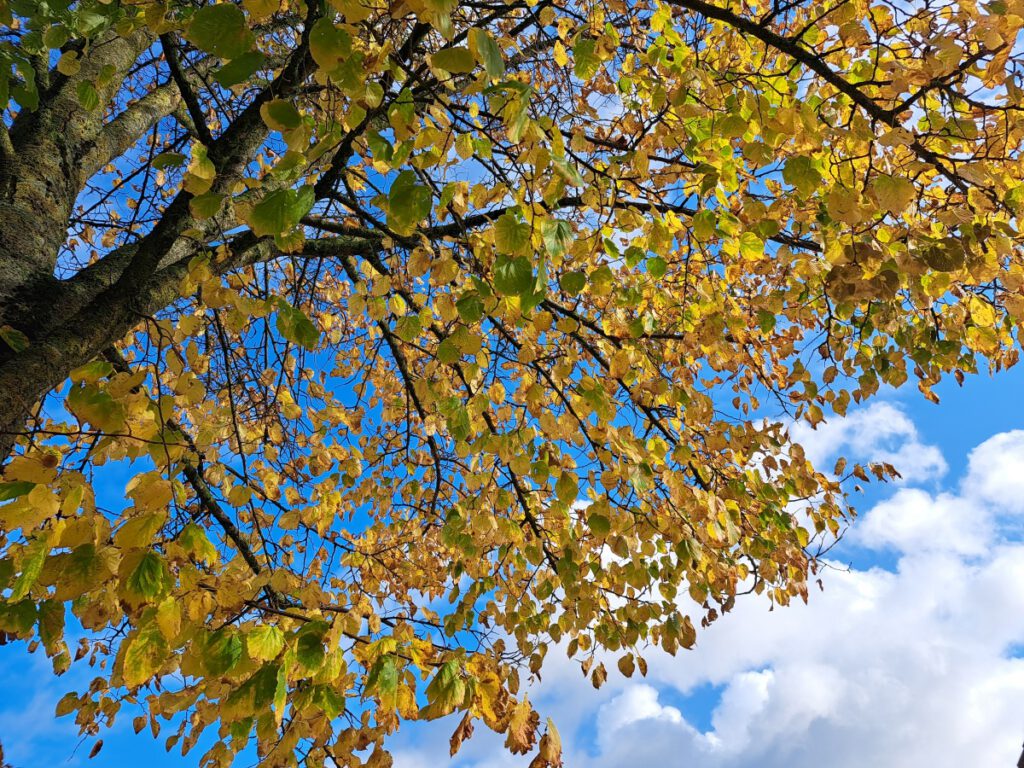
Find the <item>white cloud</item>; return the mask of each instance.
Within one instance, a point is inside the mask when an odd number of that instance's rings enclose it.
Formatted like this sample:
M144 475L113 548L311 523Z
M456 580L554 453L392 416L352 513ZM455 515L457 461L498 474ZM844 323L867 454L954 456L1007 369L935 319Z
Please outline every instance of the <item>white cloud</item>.
M1024 615L1024 547L1012 529L1024 507L1024 431L996 435L973 450L963 479L931 493L903 484L854 523L850 539L858 566L846 568L836 563L822 574L825 588L808 602L770 612L762 601L747 599L700 636L698 649L674 658L651 652L648 677L625 680L612 671L606 686L596 693L574 665L550 655L543 682L530 693L543 714L554 717L566 746L566 765L612 768L651 764L711 768L818 768L929 766L935 768L1014 765L1024 740ZM881 453L904 458L910 481L934 479L947 464L934 447L923 444L913 423L897 408L881 403L810 434L811 450L826 458L841 450L875 461ZM501 753L500 740L479 731L455 764L485 768L527 764ZM709 689L716 692L704 708L709 717L688 719L701 705L686 697L705 696Z
M808 457L815 466L823 471L831 469L831 463L840 453L855 462L888 462L894 465L901 474L905 482L919 482L940 477L947 471L947 465L937 446L922 443L917 428L908 416L894 404L882 400L852 412L845 418L834 417L814 429L804 422L799 422L790 427L790 434L793 440L803 446Z
M988 509L976 503L973 499L944 493L934 496L920 489L902 488L891 497L875 506L865 518L852 526L850 539L854 542L875 550L890 548L907 553L923 550L956 552L965 555L981 555L986 552L992 535L991 516Z
M1004 432L973 449L964 477L928 491L910 487L913 481L934 480L946 467L934 446L924 445L914 424L897 408L882 403L809 433L810 449L827 459L842 449L869 461L883 452L917 461L908 481L854 522L849 538L855 567L836 566L823 572L824 592L814 591L809 602L769 612L765 602L747 598L700 636L698 648L673 658L650 652L648 678L622 679L608 658L609 681L599 692L553 649L542 682L529 692L541 713L556 720L565 746L567 767L630 768L635 765L698 766L702 768L863 768L1014 766L1024 733L1024 587L1024 543L1020 540L1020 514L1024 512L1024 432ZM76 740L72 722L52 720L53 701L73 683L49 680L32 696L33 681L50 679L38 656L30 668L0 670L0 682L16 693L0 711L0 735L15 765L66 760ZM443 765L457 717L405 727L393 743L397 768ZM498 738L481 724L452 765L476 768L524 768L531 758L508 755ZM154 766L162 759L162 742L126 734L119 741L138 750ZM195 764L171 755L167 764ZM121 718L117 730L125 731L131 719Z
M996 504L1005 512L1024 513L1024 431L1016 430L996 435L976 447L970 454L968 475L964 482L965 492L978 496L981 500Z

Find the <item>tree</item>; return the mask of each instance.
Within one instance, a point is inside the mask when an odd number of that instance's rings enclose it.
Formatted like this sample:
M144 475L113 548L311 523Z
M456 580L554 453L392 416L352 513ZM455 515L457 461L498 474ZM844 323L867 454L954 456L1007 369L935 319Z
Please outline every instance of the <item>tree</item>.
M780 604L806 594L819 555L847 521L846 481L892 475L892 466L814 468L785 431L793 419L815 423L912 376L926 397L943 377L1014 365L1024 297L1021 252L1021 2L640 0L489 2L350 0L0 0L0 104L0 457L0 631L42 646L59 674L79 658L100 670L90 688L59 703L91 735L123 709L156 734L168 718L183 752L211 725L219 735L204 764L224 765L253 738L267 765L389 763L384 739L404 720L458 714L453 753L480 720L539 767L561 765L557 731L534 711L522 686L556 645L600 686L610 657L628 677L652 646L674 653L748 591ZM63 638L69 609L81 645L73 652Z

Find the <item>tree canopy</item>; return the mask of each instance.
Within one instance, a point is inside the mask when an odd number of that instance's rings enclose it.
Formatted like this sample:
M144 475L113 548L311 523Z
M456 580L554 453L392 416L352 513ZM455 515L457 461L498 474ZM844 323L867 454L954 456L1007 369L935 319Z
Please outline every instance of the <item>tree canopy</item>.
M95 680L57 706L94 737L120 713L187 752L207 728L217 735L201 762L222 767L253 742L267 765L390 765L386 738L404 721L453 715L452 752L482 723L537 768L561 765L558 732L533 709L525 686L551 652L570 655L599 687L608 674L644 673L646 652L686 648L743 593L779 604L806 597L818 558L850 518L845 483L892 475L889 465L813 467L786 431L797 419L816 424L887 387L913 380L927 397L942 378L1015 364L1024 305L1022 119L1021 0L713 0L240 0L0 0L0 555L0 631L44 649L59 674L75 663L94 667Z

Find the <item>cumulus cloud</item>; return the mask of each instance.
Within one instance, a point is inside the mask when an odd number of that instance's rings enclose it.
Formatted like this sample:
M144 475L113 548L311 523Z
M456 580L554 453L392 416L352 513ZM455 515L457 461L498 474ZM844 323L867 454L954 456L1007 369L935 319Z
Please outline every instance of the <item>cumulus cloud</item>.
M995 434L970 452L964 477L947 479L940 487L914 487L942 476L947 465L935 446L924 445L913 422L897 407L882 402L798 437L821 463L843 451L860 461L887 460L902 468L907 480L860 517L823 578L824 591L812 593L810 602L770 612L765 602L748 598L699 637L699 647L673 658L652 651L647 678L622 679L610 658L608 682L599 692L553 649L542 681L530 690L530 699L559 725L569 767L624 768L647 764L683 768L863 768L1013 766L1024 739L1024 550L1020 534L1024 500L1024 431ZM30 669L0 666L0 683L8 688L7 706L0 705L0 735L16 765L66 760L76 739L72 723L52 720L52 705L61 692L75 685L51 680L42 659ZM396 768L442 766L456 717L404 728L392 743ZM523 768L530 759L509 755L482 725L451 764L460 768ZM125 721L116 740L151 764L184 764L176 754L164 758L162 743L129 734Z
M626 680L613 673L600 692L595 692L572 663L553 661L530 697L560 725L568 765L613 768L651 764L708 768L819 768L928 766L932 768L1015 765L1024 732L1024 548L1016 532L1024 505L1024 431L996 435L971 451L965 476L941 489L923 490L912 485L941 476L947 465L936 447L922 444L916 426L897 407L882 402L800 437L822 462L843 451L862 461L885 460L901 466L907 479L857 521L840 552L855 564L833 563L822 575L824 591L812 595L809 603L770 612L762 601L746 600L700 636L698 649L674 658L651 652L648 677ZM502 753L498 739L479 734L455 762L459 765L489 768L526 764ZM713 690L702 717L684 702ZM399 768L418 764L398 760Z
M857 462L876 461L889 462L899 470L905 482L920 482L944 476L948 467L938 447L923 443L912 420L894 404L882 400L854 411L844 418L834 417L814 429L804 422L798 422L790 428L791 438L804 447L807 456L819 469L828 470L830 461L840 454Z
M975 448L969 456L968 474L964 481L965 493L977 496L982 501L995 505L1004 513L1024 514L1024 430L1015 430L996 435Z

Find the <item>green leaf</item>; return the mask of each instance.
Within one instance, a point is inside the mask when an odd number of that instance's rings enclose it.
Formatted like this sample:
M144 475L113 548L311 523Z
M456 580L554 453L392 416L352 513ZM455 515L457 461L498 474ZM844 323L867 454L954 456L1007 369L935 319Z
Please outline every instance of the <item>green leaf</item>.
M541 230L545 249L551 256L560 256L565 253L572 239L573 233L570 223L559 219L545 219L541 225Z
M392 655L388 654L377 659L367 676L366 685L366 690L368 694L376 695L384 707L393 707L397 696L398 684L398 669L395 659Z
M12 500L28 493L35 487L35 483L24 481L15 481L13 482L4 482L0 483L0 502Z
M274 664L266 664L259 669L225 699L221 712L222 719L229 722L240 720L260 714L274 702L277 694L281 666Z
M661 257L654 256L647 259L646 262L647 271L653 278L658 279L663 278L667 271L667 262Z
M577 187L585 185L585 180L578 169L575 164L565 157L556 157L552 159L552 166L556 172L570 184Z
M432 204L432 195L430 189L417 183L416 173L407 170L400 173L393 183L389 191L387 220L389 226L401 235L411 234L419 223L429 215Z
M200 220L205 220L214 216L220 209L226 196L222 194L211 192L193 197L189 202L190 211L194 217Z
M500 254L521 255L527 252L529 248L531 237L530 227L527 223L520 220L512 213L504 213L495 223L494 230L495 246Z
M273 130L283 132L296 129L302 124L302 117L292 102L282 99L276 99L265 103L260 108L260 115L266 125Z
M352 39L348 32L336 26L326 18L321 18L316 22L311 30L309 40L310 52L318 67L327 72L331 73L338 69L348 58L352 52Z
M186 156L180 153L172 152L163 152L155 158L152 165L154 169L160 170L172 167L179 167L185 164L187 160Z
M468 292L461 297L456 303L456 308L461 319L468 324L474 324L478 322L482 319L484 311L484 307L482 299L477 292Z
M180 533L177 540L184 550L198 560L207 564L215 564L219 558L218 552L202 528L194 523L189 523Z
M421 710L422 717L428 720L447 715L465 703L467 688L459 663L455 660L450 660L441 665L426 690L428 705Z
M277 331L287 340L309 350L315 349L319 343L320 335L315 326L303 312L287 303L284 299L278 299L278 312L276 322Z
M50 542L45 538L38 538L31 541L26 547L21 565L21 571L12 588L12 594L5 599L15 603L26 597L39 576L46 558L50 551Z
M247 26L245 15L241 9L229 2L204 7L195 14L188 26L185 37L198 48L206 52L224 59L233 59L246 53L253 47L255 40L254 36Z
M495 288L498 293L504 295L521 295L531 291L534 284L534 275L532 266L529 260L525 257L510 258L506 256L499 256L494 265L493 271Z
M470 28L468 38L470 48L477 60L482 63L489 78L493 80L500 79L505 73L505 66L501 50L489 32L480 28Z
M129 601L138 604L155 601L169 593L172 585L172 578L167 565L159 555L151 550L142 554L134 568L130 570L128 578L124 582L124 591Z
M297 634L295 648L296 659L307 671L314 672L322 666L325 658L325 653L323 645L324 627L320 622L305 625Z
M447 364L453 364L461 360L462 354L458 347L451 337L447 337L437 346L436 356L438 361Z
M395 333L403 340L410 343L422 333L422 327L420 319L418 315L410 315L401 318L396 322Z
M587 81L597 73L601 63L596 53L596 41L589 38L581 38L573 48L574 74L583 81Z
M739 242L739 247L740 253L745 259L754 260L760 258L764 255L764 243L758 235L750 231L742 232Z
M87 80L83 80L77 84L76 90L79 101L83 108L87 111L93 111L99 107L99 97L97 92L93 83Z
M234 627L224 627L207 635L203 644L202 655L203 666L208 674L216 677L228 673L241 659L243 648L242 640Z
M0 341L2 341L11 349L16 353L20 353L29 347L30 343L28 337L22 332L8 325L4 325L0 327Z
M713 211L704 209L700 211L693 216L692 221L692 226L694 235L698 240L705 241L711 238L715 235L717 227L717 218Z
M115 399L108 393L99 389L94 384L82 383L74 386L68 391L67 403L68 409L82 421L89 423L98 429L107 432L118 432L124 425L125 413L123 404Z
M611 529L611 524L609 519L605 516L598 513L591 513L587 519L588 526L593 534L599 538L603 538L607 536Z
M445 48L430 56L431 66L453 73L470 73L475 67L475 59L471 51L464 47Z
M468 410L459 398L452 398L447 408L444 409L448 431L452 438L458 442L466 441L472 433L472 430Z
M298 189L281 189L270 193L252 208L248 218L248 222L254 234L260 237L286 235L298 225L303 217L310 211L315 200L312 186L306 185Z
M263 54L257 51L250 51L232 59L232 60L215 72L212 79L222 87L228 88L246 81L267 64L267 59Z
M150 621L130 634L123 644L121 654L123 679L126 686L133 687L143 684L153 677L170 655L168 644L155 622Z
M308 698L306 706L312 708L316 711L322 713L330 720L336 718L346 711L346 700L344 695L328 685L318 685L310 688L307 694Z
M570 471L563 471L556 483L555 490L557 498L563 502L569 504L577 500L578 494L578 481L576 475Z
M809 196L819 187L822 181L822 175L815 169L812 158L805 156L790 157L786 162L782 172L783 180L794 187L804 196Z
M587 274L583 271L573 271L560 276L559 281L560 287L567 293L576 295L582 292L586 285L587 281Z
M72 552L55 556L60 559L60 577L56 585L55 598L61 600L72 600L94 589L101 588L105 576L104 569L105 563L98 554L95 545L90 543L78 546Z
M245 636L245 647L250 658L259 661L270 661L276 658L284 646L284 635L281 629L273 625L260 625L247 632Z

